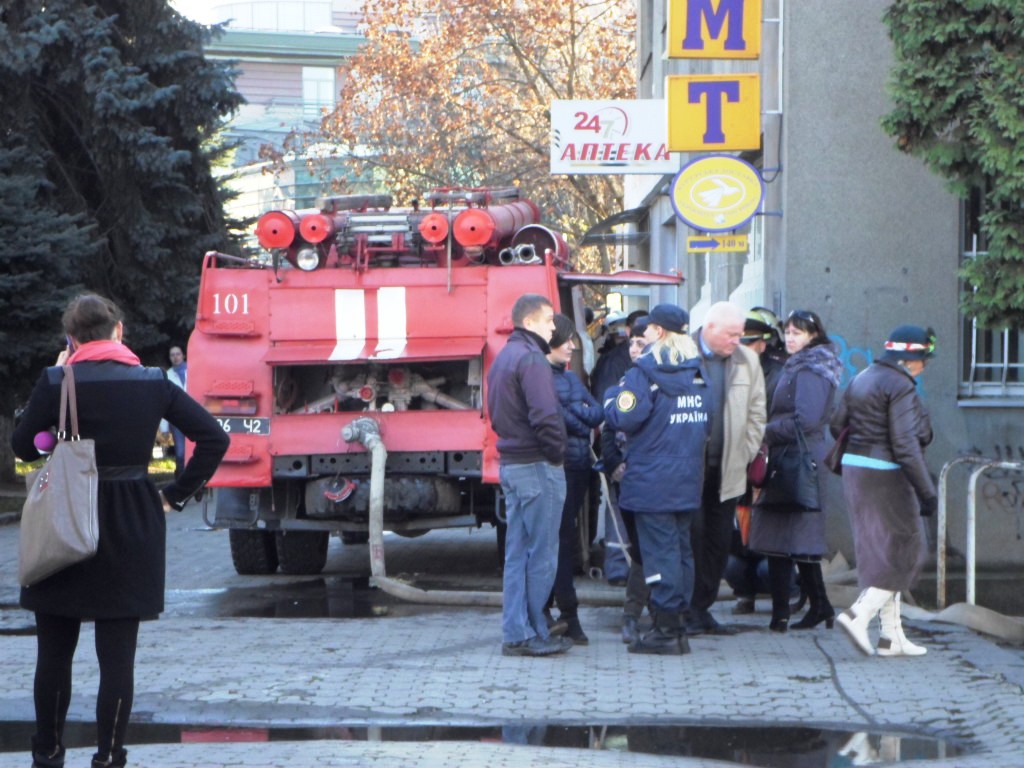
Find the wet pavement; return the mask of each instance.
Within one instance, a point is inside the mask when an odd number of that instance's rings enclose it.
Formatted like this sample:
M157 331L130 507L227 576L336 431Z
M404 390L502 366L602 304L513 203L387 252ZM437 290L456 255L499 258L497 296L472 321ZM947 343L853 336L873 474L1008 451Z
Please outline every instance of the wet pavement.
M226 532L204 530L198 508L170 517L167 612L162 620L144 624L140 635L133 723L167 727L160 744L129 743L129 764L165 768L180 766L663 766L762 765L839 766L907 762L922 766L1024 766L1024 650L955 625L909 620L907 633L930 649L924 658L871 659L855 652L838 629L778 634L767 632L767 600L750 616L731 617L729 600L715 605L716 618L739 628L737 636L692 638L693 653L683 658L629 655L619 640L619 608L601 605L583 607L580 618L592 641L562 657L535 659L502 657L498 609L405 604L366 587L366 547L345 547L335 538L323 577L239 577L231 568ZM493 530L436 532L414 540L387 538L388 573L417 584L452 589L489 590L499 587ZM15 750L32 715L31 691L34 651L30 616L16 607L16 527L0 528L0 749ZM70 721L89 724L97 680L90 628L84 628L77 658ZM810 741L810 752L797 759L768 754L777 740L791 749ZM27 766L26 753L0 752L0 766ZM68 765L86 765L91 748L70 750ZM734 742L723 746L715 739L730 731Z

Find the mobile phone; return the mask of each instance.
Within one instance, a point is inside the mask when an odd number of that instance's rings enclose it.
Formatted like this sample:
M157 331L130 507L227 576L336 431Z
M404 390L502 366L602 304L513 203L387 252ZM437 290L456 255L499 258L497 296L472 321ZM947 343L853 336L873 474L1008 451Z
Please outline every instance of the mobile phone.
M66 342L69 352L74 353L76 349L74 342L70 336L65 336Z

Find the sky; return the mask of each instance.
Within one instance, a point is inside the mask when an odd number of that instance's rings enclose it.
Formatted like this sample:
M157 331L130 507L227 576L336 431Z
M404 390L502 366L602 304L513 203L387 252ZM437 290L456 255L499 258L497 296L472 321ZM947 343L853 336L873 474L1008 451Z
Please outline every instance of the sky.
M204 12L208 9L210 4L208 0L171 0L171 5L183 15L191 19L198 21L204 21Z

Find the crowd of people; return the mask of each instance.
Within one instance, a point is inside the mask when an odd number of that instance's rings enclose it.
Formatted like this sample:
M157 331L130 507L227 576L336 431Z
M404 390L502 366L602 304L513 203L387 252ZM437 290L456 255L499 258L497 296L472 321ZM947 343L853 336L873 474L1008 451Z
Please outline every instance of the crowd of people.
M887 338L882 356L843 388L841 361L820 317L813 311L794 309L783 321L763 306L747 311L724 301L708 307L701 326L691 331L689 313L672 303L606 319L605 340L585 387L586 369L573 371L573 351L584 343L571 318L556 313L546 297L526 294L513 307L514 332L488 374L488 410L498 441L508 526L503 589L503 654L546 657L589 642L580 621L572 573L578 544L576 526L593 470L600 471L617 538L625 563L622 638L633 654L688 654L691 635L732 635L736 631L710 614L724 576L738 599L733 613L753 613L758 594L771 596L770 631L806 630L839 624L856 648L872 656L914 656L926 651L906 638L900 620L900 593L915 584L926 552L922 516L935 510L937 494L923 457L932 432L914 381L934 353L934 333L918 326L900 326ZM852 607L836 616L826 588L821 559L827 555L823 462L830 445L826 430L845 447L838 465L854 536L861 594ZM767 452L767 469L761 479L748 469L759 452ZM867 631L875 615L881 624L877 647ZM790 613L807 603L807 613L791 624ZM646 608L651 625L640 623Z
M623 552L628 564L621 636L633 654L688 654L690 635L734 633L709 613L724 575L738 596L737 612L752 612L757 594L771 594L770 631L840 625L856 648L871 656L920 656L927 650L905 637L900 618L900 593L914 585L923 565L925 540L922 518L937 508L937 493L923 456L933 433L915 384L936 349L932 330L904 325L891 332L882 355L841 391L841 364L818 314L795 309L782 324L764 307L745 312L727 301L713 304L692 334L688 312L670 303L621 318L590 375L591 390L572 366L577 347L589 348L570 317L556 313L547 297L527 293L512 308L513 331L487 374L487 411L497 439L506 523L502 623L504 656L550 656L587 642L573 578L578 538L576 527L594 469L603 473L609 502L621 516ZM180 347L171 349L171 371L144 367L125 343L121 308L101 296L86 294L73 299L62 317L68 345L41 375L12 437L13 452L25 462L40 458L38 437L59 425L64 366L75 366L81 437L94 441L98 473L99 547L96 555L21 590L20 605L35 614L37 633L33 766L59 768L64 764L63 732L71 695L72 665L83 621L94 622L100 679L96 705L97 745L92 768L126 765L125 735L133 701L135 653L140 622L157 618L164 606L165 511L179 508L209 480L228 447L228 439L214 418L184 390L187 368ZM827 550L821 488L826 428L845 448L839 465L854 537L860 594L854 605L837 616L829 600L820 563ZM175 478L158 491L147 473L152 442L161 420L195 446L187 462L181 452ZM810 603L804 618L790 625L790 601L797 586ZM753 489L748 467L765 445L769 469ZM881 625L876 647L868 629L876 615ZM640 629L645 608L652 622Z

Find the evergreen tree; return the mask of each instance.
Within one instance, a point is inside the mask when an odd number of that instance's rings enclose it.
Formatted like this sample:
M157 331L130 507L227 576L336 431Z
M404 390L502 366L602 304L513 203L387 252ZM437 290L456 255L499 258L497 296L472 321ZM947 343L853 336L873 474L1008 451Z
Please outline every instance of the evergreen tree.
M965 264L962 273L967 283L963 301L964 311L977 317L980 324L989 328L1024 327L1024 83L1024 17L1019 0L896 0L884 16L894 44L896 62L890 88L895 107L882 123L901 150L919 157L946 179L951 190L963 197L978 193L983 201L979 223L987 244L987 254Z
M0 9L0 179L0 418L6 421L33 385L41 366L51 363L61 345L60 314L69 296L88 289L114 299L126 312L126 342L145 358L162 361L168 340L183 341L193 322L201 259L206 250L229 248L222 205L223 194L210 172L211 161L220 150L215 137L223 119L241 103L228 66L205 60L201 47L215 32L179 16L164 0L7 0ZM0 453L0 472L14 465ZM8 429L0 422L0 440Z

